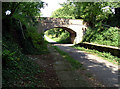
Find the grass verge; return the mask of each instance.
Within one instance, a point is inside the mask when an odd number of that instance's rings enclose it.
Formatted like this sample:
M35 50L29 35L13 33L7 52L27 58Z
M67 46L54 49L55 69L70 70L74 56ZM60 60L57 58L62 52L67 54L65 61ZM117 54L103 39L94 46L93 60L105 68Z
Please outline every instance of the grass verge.
M115 56L111 55L111 53L104 52L100 52L96 50L86 49L86 48L75 45L76 46L71 46L74 48L78 49L82 51L86 51L85 52L94 54L99 56L100 57L101 57L106 60L108 60L108 61L113 63L114 64L120 64L120 58L119 58Z
M76 60L72 58L69 54L61 50L56 46L51 46L53 47L59 52L64 59L65 59L72 65L73 69L78 69L78 68L82 67L82 64Z

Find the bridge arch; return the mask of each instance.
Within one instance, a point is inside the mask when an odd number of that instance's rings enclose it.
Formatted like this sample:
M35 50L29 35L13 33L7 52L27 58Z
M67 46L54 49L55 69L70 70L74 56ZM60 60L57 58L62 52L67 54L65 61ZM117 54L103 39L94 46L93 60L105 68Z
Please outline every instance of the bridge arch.
M69 28L65 27L52 27L50 28L44 29L44 33L45 32L51 29L56 28L61 28L69 32L70 33L70 37L71 43L75 43L74 42L76 36L76 32Z
M87 26L85 22L81 19L67 19L57 18L43 17L41 19L41 16L38 20L39 23L38 28L38 33L40 33L53 28L61 28L66 30L70 33L71 41L72 43L77 44L81 42L83 37L85 34Z

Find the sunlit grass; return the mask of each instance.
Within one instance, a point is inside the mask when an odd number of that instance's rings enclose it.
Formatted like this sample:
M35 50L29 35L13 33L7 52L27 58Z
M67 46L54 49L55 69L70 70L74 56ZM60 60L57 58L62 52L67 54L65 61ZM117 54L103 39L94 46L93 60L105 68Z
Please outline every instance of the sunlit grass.
M115 56L111 55L111 53L104 52L100 52L96 50L87 49L83 47L77 46L71 46L74 48L78 49L82 51L84 51L88 53L91 53L103 58L104 59L109 61L110 62L114 63L115 64L119 64L120 62L120 58L119 58Z

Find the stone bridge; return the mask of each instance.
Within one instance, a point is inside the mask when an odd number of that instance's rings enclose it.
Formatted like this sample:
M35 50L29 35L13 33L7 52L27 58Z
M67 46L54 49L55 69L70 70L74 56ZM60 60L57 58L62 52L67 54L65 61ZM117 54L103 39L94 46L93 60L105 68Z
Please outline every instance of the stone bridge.
M40 17L38 20L39 23L38 30L39 33L44 32L50 29L55 28L61 28L68 31L70 34L71 42L75 44L77 44L81 42L84 34L85 34L86 29L87 27L85 22L84 24L84 21L80 19L68 19L56 18L44 17Z

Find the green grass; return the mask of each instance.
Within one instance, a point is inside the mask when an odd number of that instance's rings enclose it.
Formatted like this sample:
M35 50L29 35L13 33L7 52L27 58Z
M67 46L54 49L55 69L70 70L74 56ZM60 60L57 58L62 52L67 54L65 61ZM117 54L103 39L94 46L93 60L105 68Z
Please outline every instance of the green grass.
M53 46L61 55L64 59L65 59L72 65L73 69L77 69L83 66L82 65L82 64L76 60L72 58L69 54L65 52L60 50L57 46Z
M102 57L104 59L109 61L110 62L114 63L115 64L119 64L120 62L120 58L117 57L110 54L111 53L104 52L100 52L96 50L87 49L83 47L78 46L76 45L77 46L72 46L73 48L80 49L78 50L84 51L88 53L90 53L100 56L98 57Z

